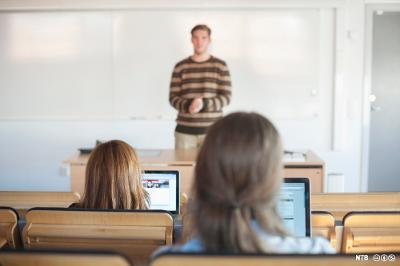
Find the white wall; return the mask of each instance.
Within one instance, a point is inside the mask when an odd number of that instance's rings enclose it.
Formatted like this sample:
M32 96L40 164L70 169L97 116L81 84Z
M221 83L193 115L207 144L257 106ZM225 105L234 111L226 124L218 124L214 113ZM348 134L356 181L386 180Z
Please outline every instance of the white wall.
M121 139L126 141L136 148L173 148L173 141L174 121L18 121L6 122L2 121L0 125L0 190L61 191L70 191L70 177L62 176L60 172L62 161L77 153L77 149L81 147L94 147L94 140Z
M299 119L294 121L282 118L275 119L284 139L286 148L312 148L327 162L327 172L340 172L346 176L346 191L360 191L361 145L361 134L362 126L361 113L363 94L364 9L365 5L363 0L334 1L325 0L315 1L255 1L249 4L245 1L190 1L168 1L173 6L188 5L192 8L241 8L255 6L288 8L335 7L338 15L337 42L335 57L336 63L335 88L329 96L331 105L330 122L332 126L324 127L325 132L321 136L319 127L304 129L305 120ZM72 155L78 147L92 146L95 139L108 139L115 138L124 139L137 148L173 148L174 120L152 120L148 121L134 120L71 120L67 121L55 120L0 120L0 190L52 190L67 191L69 187L69 179L59 175L59 169L62 161ZM78 4L68 1L59 1L61 7L66 9L95 8L103 9L132 7L136 5L145 8L159 8L161 1L116 1L113 7L101 1L82 1ZM0 5L0 9L10 9L15 10L29 8L43 10L61 8L45 2L27 1L3 1ZM328 145L320 145L321 139L327 139L321 142Z

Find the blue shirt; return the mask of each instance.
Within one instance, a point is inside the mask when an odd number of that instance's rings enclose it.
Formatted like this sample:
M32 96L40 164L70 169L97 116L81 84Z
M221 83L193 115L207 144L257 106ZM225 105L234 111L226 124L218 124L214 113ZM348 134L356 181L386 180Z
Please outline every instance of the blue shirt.
M256 222L252 223L253 228L262 240L267 244L270 249L272 249L271 253L284 254L332 254L337 252L335 250L326 239L321 237L302 237L282 236L272 235L265 232L260 228ZM166 252L202 253L206 251L202 242L200 238L195 237L184 244L180 245L169 246L163 247L156 251L153 256Z

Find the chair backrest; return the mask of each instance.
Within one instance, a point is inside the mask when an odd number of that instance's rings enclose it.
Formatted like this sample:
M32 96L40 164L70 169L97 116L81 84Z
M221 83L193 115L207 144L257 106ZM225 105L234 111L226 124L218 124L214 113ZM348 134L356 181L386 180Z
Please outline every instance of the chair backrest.
M333 248L337 249L337 241L335 229L335 219L332 214L331 214L327 212L317 211L313 211L311 216L312 220L312 235L315 236L321 236L327 239L330 243Z
M311 199L311 211L325 211L330 212L334 216L336 220L341 221L346 214L353 211L400 211L400 192L385 192L381 193L332 193L312 194Z
M77 265L82 266L130 266L131 264L128 259L119 254L110 252L95 252L49 251L33 251L19 250L9 251L11 250L4 251L0 251L0 265L6 266L10 265L38 266L36 265L47 266L73 266Z
M135 265L138 265L146 263L151 254L160 246L172 244L173 228L173 218L168 212L162 211L123 211L95 210L48 208L36 208L29 211L26 215L26 225L23 231L23 243L26 248L63 248L110 249L126 255L131 258Z
M323 266L327 265L332 266L359 266L361 262L356 259L354 255L286 255L218 255L196 254L174 254L171 253L158 256L152 260L150 266L184 266L188 265L193 266L212 266L216 265L221 266L240 266L244 265L249 266L318 266ZM363 260L361 265L376 265L380 263L373 261L372 256L367 260ZM400 261L394 253L395 261L390 263L390 265L400 265ZM387 265L387 261L382 263L382 265Z
M75 192L38 192L16 191L0 191L0 206L6 206L11 207L17 210L21 217L23 218L27 210L36 207L69 207L73 203L77 203L80 199L80 195Z
M342 252L346 253L391 252L400 252L400 212L351 212L343 218L343 225Z
M14 209L7 207L0 207L0 248L6 247L11 248L15 248L20 247L21 243L20 242L18 227L18 215Z

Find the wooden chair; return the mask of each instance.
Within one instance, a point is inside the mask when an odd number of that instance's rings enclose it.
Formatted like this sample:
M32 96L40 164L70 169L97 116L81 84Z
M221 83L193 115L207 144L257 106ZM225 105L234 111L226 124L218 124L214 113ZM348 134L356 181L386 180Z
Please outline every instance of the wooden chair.
M28 266L73 266L77 265L82 266L130 266L131 264L128 259L119 254L110 252L96 252L58 251L34 251L14 250L12 251L8 250L6 251L0 251L0 265L7 266L21 265Z
M11 248L16 248L21 246L18 228L18 216L17 212L13 209L8 207L0 207L0 248L6 247Z
M172 244L173 230L173 218L168 212L162 211L128 211L96 210L49 208L36 208L29 211L26 215L26 225L23 231L23 242L25 247L30 249L45 248L50 248L109 249L119 252L130 257L135 265L142 265L146 263L150 255L160 246Z
M343 222L344 227L343 232L342 252L344 253L393 252L400 252L400 212L352 212L344 217Z
M76 203L80 201L80 194L73 192L38 192L16 191L0 191L0 206L7 206L16 209L22 219L25 215L26 211L32 208L37 207L69 207L72 203Z
M312 194L310 203L312 211L326 211L331 213L337 221L341 221L346 214L352 211L400 211L400 192L385 192L383 193L334 193Z
M337 248L337 242L335 228L335 219L331 213L318 211L313 211L311 216L312 220L311 225L312 223L312 235L315 236L321 236L325 238L330 242L331 246L339 251Z
M379 265L379 263L373 261L372 256L366 261L357 261L354 255L272 255L219 255L197 254L171 253L166 253L158 256L151 261L150 266L220 266L278 266L327 266L349 266L370 265ZM391 262L390 265L400 266L399 256L392 254L396 257L394 262ZM382 262L382 265L388 265L388 262Z

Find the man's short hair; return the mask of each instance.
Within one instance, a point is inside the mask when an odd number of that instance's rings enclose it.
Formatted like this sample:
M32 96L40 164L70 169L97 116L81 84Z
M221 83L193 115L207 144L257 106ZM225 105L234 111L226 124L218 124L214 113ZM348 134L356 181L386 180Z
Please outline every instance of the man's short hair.
M191 31L192 36L194 32L198 30L202 30L207 31L209 36L211 36L211 30L207 25L203 24L199 24L195 26L194 26Z

